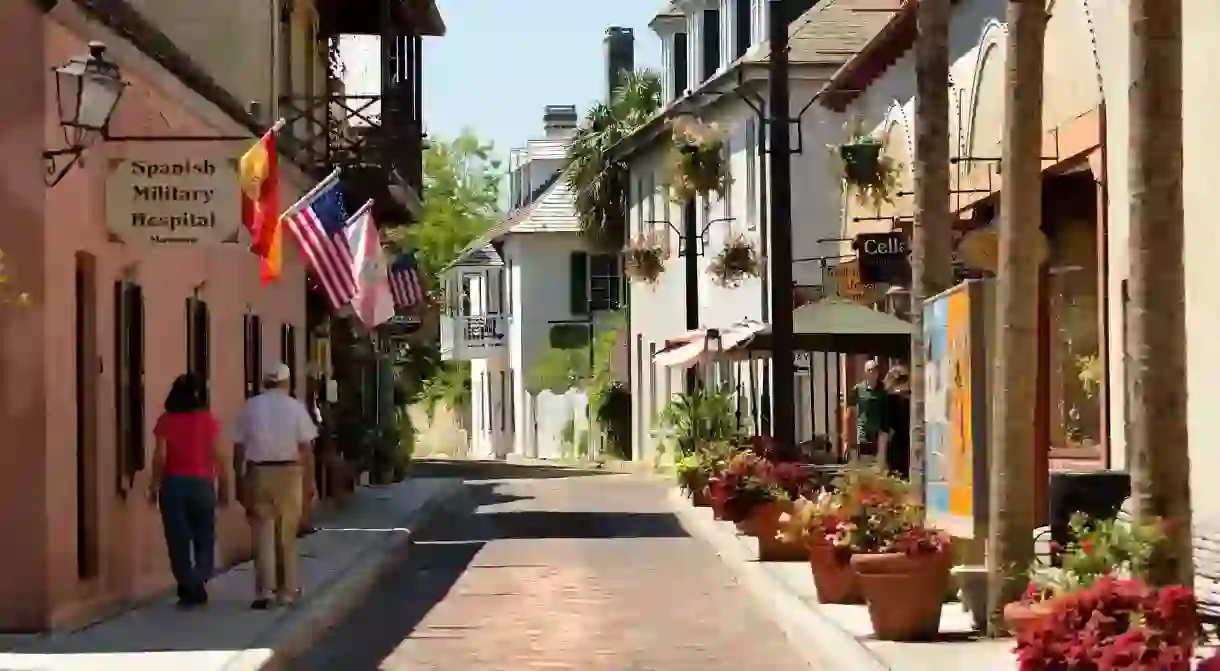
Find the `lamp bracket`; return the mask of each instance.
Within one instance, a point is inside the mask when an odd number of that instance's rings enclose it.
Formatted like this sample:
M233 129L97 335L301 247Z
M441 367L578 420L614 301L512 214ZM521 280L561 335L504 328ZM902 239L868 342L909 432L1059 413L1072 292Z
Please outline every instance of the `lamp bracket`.
M75 146L62 149L43 151L44 163L44 184L50 188L59 184L80 160L84 150L85 146ZM60 160L66 158L66 163Z

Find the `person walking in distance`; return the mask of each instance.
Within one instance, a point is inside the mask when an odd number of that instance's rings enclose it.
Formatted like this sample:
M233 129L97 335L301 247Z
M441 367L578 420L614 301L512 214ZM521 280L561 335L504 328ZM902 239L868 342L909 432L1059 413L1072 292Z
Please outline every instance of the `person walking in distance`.
M315 495L312 478L304 480L304 473L312 471L312 442L318 437L317 429L304 405L289 394L290 368L282 362L275 362L264 373L264 391L246 402L237 419L234 429L235 456L234 463L239 479L239 486L252 528L255 554L255 598L251 607L257 610L267 610L275 600L281 605L292 605L299 598L297 533L306 499L312 500Z
M847 407L849 412L848 429L854 433L847 436L854 439L850 444L852 448L849 452L849 460L867 462L883 461L886 454L886 443L889 437L883 429L888 401L886 390L881 381L878 359L870 359L865 363L863 380L851 389L847 399Z
M152 463L152 477L148 493L150 503L159 504L165 539L180 606L186 608L205 605L208 601L206 585L213 575L215 556L215 521L217 505L226 506L230 497L226 463L220 449L220 430L218 422L206 407L202 383L195 376L183 375L175 379L164 404L164 413L158 418L153 432L156 442Z

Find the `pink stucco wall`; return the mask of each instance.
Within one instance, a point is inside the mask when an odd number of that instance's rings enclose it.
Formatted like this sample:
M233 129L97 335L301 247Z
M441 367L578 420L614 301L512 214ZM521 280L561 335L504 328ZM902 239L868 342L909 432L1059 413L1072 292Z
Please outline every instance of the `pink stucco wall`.
M268 288L260 287L257 260L241 246L140 248L109 242L106 229L104 168L108 157L121 157L130 145L110 142L87 151L84 162L53 190L43 188L39 151L63 142L54 113L54 88L46 67L85 52L85 41L34 10L32 1L0 2L0 169L0 195L6 207L0 217L0 239L15 288L32 294L32 307L0 307L0 538L8 539L0 566L0 630L31 630L75 624L120 603L163 589L171 584L157 510L143 500L149 474L144 471L126 501L115 491L117 455L113 383L114 365L113 283L126 275L143 285L146 308L146 443L151 451L151 429L172 379L186 370L186 327L183 303L198 288L211 309L211 398L213 411L228 426L244 399L243 316L248 310L263 317L263 361L279 357L281 324L297 325L298 367L305 352L303 270L295 253L286 248L284 277ZM86 583L77 579L76 519L75 260L78 251L95 256L98 371L96 500L100 521L100 578ZM192 117L179 103L118 61L130 83L111 131L119 135L221 134ZM230 561L248 554L248 531L239 506L223 513L219 528L221 560ZM191 143L168 149L194 157L232 158L245 148L239 144ZM297 194L284 189L284 201Z

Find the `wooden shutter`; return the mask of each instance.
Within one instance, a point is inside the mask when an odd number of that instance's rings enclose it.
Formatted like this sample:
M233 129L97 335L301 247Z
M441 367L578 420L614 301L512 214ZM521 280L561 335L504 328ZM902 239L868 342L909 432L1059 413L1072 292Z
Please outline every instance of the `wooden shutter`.
M296 356L295 328L290 324L284 324L281 328L281 361L289 367L290 373L290 395L296 396L297 367Z
M127 400L128 404L129 430L128 442L129 450L129 474L133 476L144 469L146 465L145 443L144 392L144 353L145 349L144 336L144 302L141 285L128 284L125 290L126 295L125 306L128 317L127 341L128 389Z
M198 377L202 385L204 403L208 405L210 398L210 310L206 301L196 300L193 306L193 356L194 362L193 371Z
M114 374L113 379L115 436L116 488L120 495L125 495L130 486L130 456L128 448L128 437L130 433L128 403L129 367L127 363L128 350L126 298L125 283L117 280L113 285L112 301L114 338L113 339L113 362Z
M735 0L736 24L734 28L736 43L734 47L734 60L744 55L751 45L752 39L751 10L751 0Z
M681 32L674 35L673 56L673 70L674 98L681 98L689 86L689 51L688 38L686 32Z
M258 315L250 315L251 341L251 369L254 390L252 395L257 395L261 389L261 381L263 367L262 354L262 332L261 317Z
M700 78L700 82L709 80L717 71L720 65L720 23L718 10L712 9L703 11L702 39L703 43Z
M570 313L577 315L584 315L589 313L589 262L588 255L584 252L572 252L570 259Z

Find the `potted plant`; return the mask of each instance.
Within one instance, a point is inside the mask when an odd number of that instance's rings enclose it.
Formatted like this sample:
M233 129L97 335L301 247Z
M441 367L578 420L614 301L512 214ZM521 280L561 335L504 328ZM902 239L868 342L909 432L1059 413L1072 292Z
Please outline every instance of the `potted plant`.
M851 549L834 543L844 520L841 515L842 510L835 494L823 491L813 500L801 500L797 502L793 513L782 530L790 542L803 541L815 584L817 598L820 603L837 604L862 603L857 577L850 567Z
M733 450L731 444L724 442L707 445L681 457L675 465L676 476L679 486L692 500L697 507L711 505L707 486L711 480L729 460Z
M655 284L664 269L668 254L664 248L653 235L637 235L632 238L623 253L625 271L630 278L643 280L649 284Z
M1065 596L1089 587L1101 579L1110 576L1128 578L1141 574L1148 566L1154 552L1166 539L1160 523L1137 524L1118 519L1096 520L1083 513L1075 513L1069 521L1068 528L1072 541L1062 548L1052 547L1060 556L1060 567L1031 567L1027 590L1020 600L1006 605L1002 613L1010 633L1020 636L1024 632L1037 629L1053 615L1056 603Z
M1191 589L1179 586L1153 588L1138 580L1106 576L1086 587L1064 596L1056 605L1052 614L1042 626L1024 631L1019 635L1015 651L1022 669L1073 669L1087 671L1142 671L1148 669L1171 671L1187 671L1191 668L1195 647L1203 634L1197 612L1197 604Z
M842 182L845 188L855 190L857 199L861 204L879 207L883 203L891 202L898 180L899 165L893 162L889 157L883 156L884 145L881 140L864 132L862 125L857 121L849 129L849 140L842 144L830 147L832 154L838 162Z
M708 267L708 272L720 286L731 288L739 287L746 277L760 277L762 270L762 264L754 244L743 235L739 234L730 234L726 240L720 252Z
M714 124L705 124L688 117L681 117L673 123L672 138L673 148L671 154L671 188L673 200L680 203L714 192L722 197L731 183L726 164L724 133Z
M909 493L889 486L893 478L880 473L879 469L863 469L852 474L860 484L853 486L848 478L844 486L854 489L854 495L849 501L833 542L851 551L851 566L857 577L877 637L882 640L910 641L930 639L938 633L943 602L948 589L952 561L949 535L923 525L923 509L912 502Z
M725 519L737 525L739 530L750 535L771 534L778 530L779 518L785 507L780 504L791 501L769 468L769 463L749 451L738 453L732 457L721 472L710 480L709 489L712 498L721 509Z

